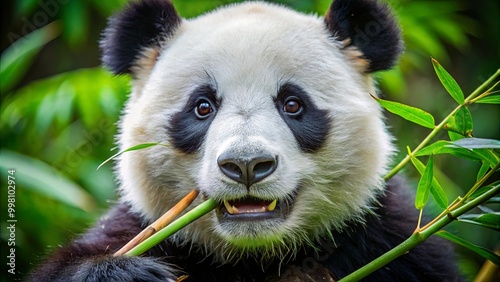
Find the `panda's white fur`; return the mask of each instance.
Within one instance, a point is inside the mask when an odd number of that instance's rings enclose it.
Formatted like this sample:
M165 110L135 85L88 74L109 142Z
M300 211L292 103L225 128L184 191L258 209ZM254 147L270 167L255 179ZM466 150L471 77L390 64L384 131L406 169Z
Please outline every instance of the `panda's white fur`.
M362 215L370 210L370 204L384 189L383 176L386 172L393 149L391 138L384 125L380 108L370 94L375 95L376 91L369 74L359 73L357 63L342 49L344 42L331 40L322 18L301 14L284 7L257 2L253 2L222 8L197 18L183 21L173 35L165 42L153 67L140 69L132 83L134 87L121 123L120 148L125 149L141 143L160 142L168 145L124 154L119 161L118 169L123 199L150 221L156 219L192 189L199 189L202 195L221 201L241 197L247 194L265 199L285 199L297 192L291 213L284 222L270 221L220 224L213 212L175 235L177 242L195 243L218 255L222 261L239 258L254 251L272 256L281 255L334 230L341 230L348 219L362 222ZM306 91L316 106L329 112L332 124L325 143L316 153L305 153L299 148L292 133L278 113L273 102L281 85L288 82L298 85ZM187 154L168 146L169 137L165 127L173 114L181 110L194 89L203 84L213 85L222 103L207 133L199 153ZM250 192L242 185L228 179L217 166L217 157L228 149L243 155L253 150L265 150L278 157L279 165L273 174L251 187Z

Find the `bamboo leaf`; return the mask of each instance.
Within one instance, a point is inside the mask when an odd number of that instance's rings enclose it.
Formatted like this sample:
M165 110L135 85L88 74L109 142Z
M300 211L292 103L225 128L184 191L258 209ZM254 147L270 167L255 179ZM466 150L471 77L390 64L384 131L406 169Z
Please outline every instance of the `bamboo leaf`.
M451 140L453 141L461 139L465 137L465 136L462 135L451 130L448 130L448 135L450 139ZM453 118L452 116L451 118Z
M498 231L500 231L500 212L495 212L497 213L479 214L469 214L463 215L458 218L458 221L469 223L482 226L488 228Z
M425 147L414 153L414 155L418 157L423 156L443 154L450 154L455 156L480 162L485 162L489 167L493 167L500 161L500 157L491 149L471 149L459 146L452 142L444 140L439 140L434 143L430 145Z
M121 151L115 154L107 159L98 166L97 170L105 164L110 161L114 159L124 153L127 152L144 149L147 148L158 145L162 145L160 144L162 143L156 142L152 143L145 143L136 145Z
M492 104L500 104L500 95L490 95L492 96L487 96L480 99L475 102L475 103Z
M487 162L490 166L492 168L496 166L500 161L500 156L493 150L495 149L472 149L473 152L480 157L482 161Z
M491 139L477 138L463 138L452 142L452 144L461 147L469 149L500 149L500 140Z
M495 189L499 184L500 186L500 180L499 180L489 184L491 185L484 186L478 189L471 194L468 200L471 199L477 198L478 197L490 190L493 189Z
M447 196L443 189L435 177L433 177L432 180L432 185L430 191L438 205L443 208L446 208L448 205L448 201ZM422 162L412 155L410 153L410 158L414 166L421 175L423 175L425 171L426 167Z
M443 140L439 140L434 143L428 146L423 148L414 154L417 156L435 155L440 154L451 154L458 157L469 159L476 161L482 161L482 158L473 151L465 148L454 146L451 142Z
M473 126L472 118L470 112L467 107L462 107L451 117L450 118L445 126L445 129L452 131L464 136L472 136Z
M437 60L433 59L432 58L432 63L434 67L434 69L440 81L447 91L457 103L461 105L464 104L464 95L461 89L457 83L451 75L441 66Z
M462 107L457 111L456 116L456 121L460 131L464 136L470 136L472 135L473 127L473 123L471 114L468 108L466 107Z
M489 260L495 264L500 266L500 256L494 253L489 250L471 243L465 240L446 231L442 230L439 231L434 234L452 242L467 248L472 251L480 255L484 258Z
M418 210L423 209L426 204L428 200L430 189L431 191L433 176L433 156L432 154L429 158L428 162L418 184L415 201L415 206Z
M486 201L486 203L491 204L499 204L500 202L500 196L498 197L493 197Z
M481 166L479 170L478 171L476 180L478 180L482 178L486 173L490 167L487 162L483 161Z
M371 96L375 98L380 105L390 112L399 116L407 120L420 125L427 128L433 129L435 126L435 122L433 116L429 113L421 109L410 106L396 102L392 101L384 100L373 96Z

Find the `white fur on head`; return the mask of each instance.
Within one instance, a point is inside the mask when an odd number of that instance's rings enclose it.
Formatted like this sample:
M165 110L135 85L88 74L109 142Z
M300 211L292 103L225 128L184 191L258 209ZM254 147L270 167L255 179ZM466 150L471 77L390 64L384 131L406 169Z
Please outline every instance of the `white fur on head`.
M359 63L351 61L341 42L333 39L322 18L300 14L283 7L262 3L246 3L220 9L192 20L184 20L164 45L155 65L145 75L137 74L132 95L121 122L120 148L124 149L141 143L152 142L167 143L171 140L167 128L172 116L183 108L192 92L201 85L213 85L221 104L198 152L186 153L172 147L159 146L139 151L125 153L120 159L118 166L122 198L147 219L152 221L161 215L192 189L197 188L204 195L220 201L244 195L248 192L243 185L228 181L217 166L217 158L224 150L233 150L244 154L253 150L265 150L278 157L279 163L275 172L251 189L252 195L267 199L286 198L296 192L292 209L285 221L279 221L220 224L213 211L175 235L175 240L182 243L194 243L219 257L221 261L233 260L245 255L265 256L281 256L334 230L341 230L348 221L360 222L377 195L384 191L383 176L389 163L393 148L378 104L369 96L376 93L371 77L359 70ZM331 123L327 137L321 148L314 152L304 152L297 143L292 132L280 116L274 103L279 87L286 83L292 83L302 88L318 108L328 112Z

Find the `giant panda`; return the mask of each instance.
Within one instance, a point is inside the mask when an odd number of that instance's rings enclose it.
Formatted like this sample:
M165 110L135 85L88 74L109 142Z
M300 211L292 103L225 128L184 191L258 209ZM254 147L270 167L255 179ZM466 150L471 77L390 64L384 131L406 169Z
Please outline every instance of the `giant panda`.
M301 14L282 6L261 2L248 2L227 6L190 20L180 18L171 2L164 0L133 1L109 20L101 42L103 64L116 75L131 74L131 94L121 119L118 141L121 150L147 142L159 142L167 145L126 153L117 160L120 200L93 228L70 244L58 250L30 276L32 281L176 281L180 276L182 281L337 281L406 239L416 227L417 211L412 208L411 191L403 179L396 177L387 182L383 180L395 151L380 107L370 95L378 95L372 73L393 67L403 49L400 30L387 5L374 0L335 0L324 17ZM368 276L365 281L456 281L461 279L453 262L453 253L445 242L433 238ZM193 189L201 191L193 206L210 197L220 204L217 208L139 257L115 256L111 255Z

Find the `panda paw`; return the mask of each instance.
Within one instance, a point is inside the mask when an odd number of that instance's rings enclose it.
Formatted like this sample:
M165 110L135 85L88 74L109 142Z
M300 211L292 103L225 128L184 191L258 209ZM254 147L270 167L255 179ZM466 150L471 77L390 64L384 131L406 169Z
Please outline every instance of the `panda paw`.
M106 281L145 281L176 281L176 277L173 273L172 268L156 259L144 257L128 257L124 256L118 257L112 257L106 256L87 260L79 265L77 270L70 281L85 281L89 282Z

